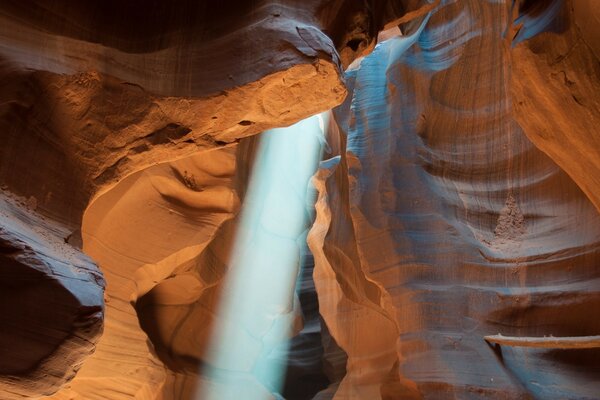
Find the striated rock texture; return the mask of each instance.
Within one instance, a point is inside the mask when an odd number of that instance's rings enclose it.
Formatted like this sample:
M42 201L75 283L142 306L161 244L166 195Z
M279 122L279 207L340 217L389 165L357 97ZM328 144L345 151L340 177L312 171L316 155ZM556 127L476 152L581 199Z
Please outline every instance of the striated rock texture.
M186 386L186 372L174 374L194 344L189 332L178 336L170 313L164 316L162 304L187 304L203 289L190 275L189 263L204 262L216 250L227 253L234 229L225 223L236 214L253 153L238 172L236 168L236 142L271 127L287 125L341 103L346 94L338 51L344 55L344 64L371 48L382 25L418 5L329 1L285 2L259 1L227 3L182 1L172 4L158 1L146 4L111 2L7 1L0 5L0 116L0 184L10 192L28 199L29 208L19 204L19 212L26 218L37 208L58 240L66 238L65 252L78 245L94 258L107 278L107 315L104 340L72 385L57 393L56 398L155 398L163 393L166 399L184 396L165 383L168 375ZM74 376L70 372L52 378L37 376L40 389L29 394L49 394ZM220 279L224 271L220 263L200 279L205 283ZM42 331L36 340L50 347L60 341L44 337ZM81 351L73 349L73 363L78 369ZM40 291L29 303L43 302L46 294ZM74 307L65 292L60 307ZM197 370L187 369L191 382L196 382ZM52 288L48 295L62 296L60 287ZM8 350L17 356L25 350L18 346ZM70 286L70 296L77 297L79 288ZM67 329L68 317L56 316ZM58 351L51 362L63 362ZM81 288L95 283L89 276ZM31 256L43 254L34 245Z
M333 131L331 159L324 163L315 180L319 193L316 221L308 240L316 259L315 280L322 315L333 338L348 355L347 370L336 393L337 398L520 399L595 399L600 391L599 349L554 350L489 346L482 337L499 332L511 336L585 336L599 333L600 216L593 204L598 161L593 122L600 114L597 105L597 74L587 72L599 65L573 24L570 9L556 2L543 9L514 8L500 2L466 1L447 2L419 21L402 27L405 35L383 43L346 74L350 94L335 116L341 132ZM579 50L563 54L561 62L576 71L565 75L579 77L571 90L581 87L579 103L562 89L552 92L555 83L547 79L544 52L575 40ZM559 31L525 41L542 28ZM539 134L545 142L539 149L527 138ZM564 72L555 78L568 88ZM513 23L523 23L513 39ZM585 156L575 149L586 144ZM537 25L526 19L538 15Z
M191 398L197 378L198 366L195 361L205 349L204 343L211 332L210 315L205 315L204 308L215 304L213 285L219 282L224 272L224 262L216 263L220 256L227 261L228 245L233 237L225 224L239 208L239 200L234 188L233 176L236 166L235 146L202 152L182 160L153 167L128 177L113 189L95 200L86 212L83 224L84 249L100 264L109 284L107 292L107 313L105 333L96 353L89 359L69 388L58 393L55 398L74 396L87 399L153 398L162 393L163 398ZM165 383L179 378L183 383ZM226 243L219 247L219 238ZM188 379L192 388L186 388ZM127 362L115 363L119 359Z
M320 2L291 3L267 2L244 2L234 5L192 2L140 4L115 2L76 3L65 1L4 2L0 6L0 127L0 182L6 190L26 198L31 207L17 206L18 212L28 222L35 208L48 219L30 225L50 226L52 240L69 241L55 258L67 266L70 245L82 246L80 228L84 212L93 198L97 198L84 220L83 248L99 264L108 281L106 333L96 357L82 371L72 386L58 393L57 398L154 398L160 391L168 371L155 356L130 301L146 294L184 261L198 255L220 227L238 208L238 195L230 188L235 156L229 143L274 126L286 125L337 105L345 96L338 55L318 15L328 8ZM50 295L61 312L35 322L30 318L2 333L4 341L27 329L36 348L28 355L30 342L2 347L2 358L15 367L1 371L9 376L0 397L50 394L71 379L86 354L90 354L102 321L100 313L81 316L79 304L102 307L102 297L88 304L78 298L91 285L104 286L91 275L81 278L81 286L49 282L42 291L27 291L27 302L20 303L7 294L1 307L7 308L7 324L15 314L40 315ZM10 286L11 276L18 276L16 264L6 260L2 283ZM43 248L22 238L29 258L43 257ZM93 320L96 331L83 335L71 320L84 325ZM80 348L65 338L70 335L90 340ZM189 157L180 163L164 164L141 174L151 165ZM51 336L35 327L44 325L61 332ZM48 359L38 370L26 371L41 358ZM6 250L11 255L22 246L16 242ZM63 343L72 353L51 349ZM162 330L173 329L168 321L163 321ZM114 203L106 203L105 192ZM122 180L120 188L110 189ZM87 230L85 221L93 221ZM30 357L17 363L18 357Z
M600 211L600 164L600 137L596 134L600 125L600 100L597 95L600 90L600 64L598 63L600 39L598 6L585 1L573 1L573 9L567 9L562 12L576 15L579 29L573 26L560 36L548 34L544 34L517 45L511 53L515 72L511 75L511 87L515 117L530 140L553 159L563 170L569 174ZM545 83L532 86L531 82Z
M68 400L197 399L198 388L223 386L223 378L205 371L211 361L207 347L217 323L245 196L259 141L257 134L333 108L323 160L311 183L316 203L308 205L296 245L304 263L290 309L281 310L273 323L291 325L289 349L283 344L271 355L287 374L282 394L244 373L246 387L272 399L597 399L600 392L600 354L597 348L566 350L488 345L483 337L500 333L506 337L576 337L600 335L600 158L597 131L600 125L597 8L593 0L552 1L455 0L358 1L351 0L261 1L94 2L11 0L0 3L0 289L0 399L41 398Z
M99 2L95 5L66 2L9 2L0 6L0 78L0 110L4 144L1 149L0 179L18 194L37 197L38 206L53 216L77 224L91 197L128 175L151 165L190 155L202 148L212 148L275 126L283 126L336 105L345 97L337 53L330 39L321 32L319 21L313 16L318 3L294 6L281 5L267 1L258 3L249 2L235 9L217 3L181 2L179 8L164 4L153 7L122 6L120 2ZM34 162L49 168L28 168ZM25 171L20 175L12 174L15 169ZM34 183L43 179L44 186Z
M25 202L6 195L2 190L0 197L0 351L0 392L4 400L28 398L51 394L60 388L64 381L72 379L84 361L93 351L102 331L104 307L104 280L93 261L79 250L65 243L65 239L69 234L68 230L24 207Z

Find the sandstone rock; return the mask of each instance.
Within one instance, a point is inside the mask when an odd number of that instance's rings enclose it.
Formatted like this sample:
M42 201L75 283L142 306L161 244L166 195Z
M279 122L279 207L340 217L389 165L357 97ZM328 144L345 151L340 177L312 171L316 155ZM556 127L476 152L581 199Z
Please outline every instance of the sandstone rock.
M116 1L82 2L32 0L0 4L0 184L9 195L0 198L0 325L0 397L69 399L194 399L200 387L225 389L229 398L241 396L221 378L236 373L243 386L274 399L282 397L254 376L250 362L212 375L203 368L214 361L206 348L217 325L243 205L261 131L293 123L318 112L335 108L320 169L313 178L316 214L308 238L310 253L303 245L305 232L296 240L309 267L301 275L301 288L276 321L294 328L288 359L280 348L272 355L289 374L282 394L288 399L438 399L595 398L599 392L598 349L548 350L549 340L533 340L542 348L491 347L483 339L499 332L508 337L594 337L599 334L600 225L599 158L598 51L593 1L465 0L345 1L149 2L145 7ZM107 281L104 333L92 355L102 327L104 280L79 247L98 264ZM248 333L248 352L257 352L266 336ZM296 224L284 233L297 236Z
M85 359L92 353L102 332L104 307L103 295L104 281L94 262L80 251L65 243L69 231L56 223L43 218L31 211L3 191L0 195L0 317L2 323L0 334L0 394L3 399L20 399L52 394L61 388L64 383L73 378Z
M561 35L546 33L516 46L512 51L514 70L511 77L511 86L515 116L528 138L567 172L586 194L598 209L600 209L600 195L598 191L600 181L600 138L595 133L600 125L600 104L597 94L600 89L600 66L598 62L598 53L594 54L593 50L599 42L600 36L586 18L581 31L575 26L573 12L567 7L564 24L569 26ZM583 15L593 18L597 10L584 1L576 1L576 16Z
M165 17L159 9L118 8L120 3L104 3L96 9L84 4L72 5L31 1L27 6L7 3L0 7L0 26L1 126L5 136L0 167L0 180L20 195L37 197L40 209L77 225L90 199L127 175L155 164L190 155L202 148L212 148L275 126L284 126L337 105L345 96L336 51L330 39L319 30L318 21L310 14L313 3L297 8L266 2L261 5L249 4L233 13L230 7L189 2L173 11L167 25L141 27L153 19ZM34 161L37 166L49 165L42 171L26 167ZM42 178L48 183L43 188L30 182ZM18 168L26 178L11 173ZM103 31L97 30L96 25L105 26Z
M10 191L36 200L29 205L52 219L48 224L64 224L73 232L79 232L83 217L83 249L99 263L108 280L106 334L98 352L70 386L56 394L56 398L116 398L158 395L168 373L148 342L132 303L166 279L153 293L162 292L172 284L168 278L175 268L199 255L212 239L221 225L238 210L238 198L230 178L235 165L234 142L271 127L286 125L338 104L345 95L336 51L314 14L319 2L291 5L247 3L235 8L217 3L180 2L179 7L131 7L117 2L92 4L25 2L0 5L0 129L4 132L0 152L0 183ZM50 394L43 386L57 385L54 379L40 379L40 390L28 389L30 394ZM78 243L79 233L69 236L68 243ZM198 287L186 285L192 297ZM176 296L168 302L185 301ZM150 166L155 172L141 173ZM174 328L165 322L161 329ZM94 221L88 230L85 221ZM148 322L141 311L142 324ZM60 383L73 377L69 373Z
M598 333L600 221L598 211L577 184L592 182L598 174L589 173L598 163L591 125L584 131L572 126L568 108L548 110L540 105L558 96L538 74L544 70L517 56L525 50L511 50L504 35L511 7L499 2L449 2L403 30L404 36L383 43L346 75L350 94L335 116L341 132L331 134L332 159L317 174L317 218L308 239L316 258L315 279L322 314L333 338L348 353L347 371L337 391L338 398L447 398L468 399L491 398L593 398L599 392L597 350L589 349L570 354L523 348L503 348L499 353L485 343L483 336L500 332L512 336L584 336ZM551 130L572 139L547 141L553 149L580 159L575 166L556 156L557 164L572 165L564 171L527 139L536 123L562 126ZM584 158L572 148L557 145L582 140L586 131L588 154ZM516 92L531 104L526 113L510 106ZM590 106L575 124L592 124L598 111ZM546 34L547 43L559 43L571 32ZM592 86L582 94L583 101L595 102ZM517 46L533 46L536 38ZM516 74L530 73L527 82Z

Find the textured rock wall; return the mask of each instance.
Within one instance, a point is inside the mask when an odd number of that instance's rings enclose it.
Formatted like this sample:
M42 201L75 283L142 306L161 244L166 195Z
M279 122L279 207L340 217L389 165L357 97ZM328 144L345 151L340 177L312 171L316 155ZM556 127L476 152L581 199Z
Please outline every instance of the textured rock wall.
M151 2L144 7L110 1L82 4L62 1L2 2L0 10L0 184L4 185L0 209L0 350L0 398L26 398L44 395L57 399L191 399L199 386L219 384L214 377L198 374L214 322L257 142L253 135L271 127L287 125L341 103L329 132L326 157L313 181L317 193L316 212L299 293L291 313L295 331L289 358L277 361L289 371L283 395L290 399L362 399L595 398L600 391L600 353L593 349L571 351L492 348L483 341L483 335L554 336L599 334L600 233L597 130L599 115L596 10L592 1L373 1L235 2ZM77 249L82 246L106 278L104 335L95 348L102 327L104 282L95 264Z
M575 17L578 24L560 36L544 34L517 45L511 53L513 59L514 71L511 77L511 87L516 118L530 140L543 151L547 153L559 166L567 172L586 194L599 210L600 208L600 196L598 192L600 176L598 169L600 156L600 139L596 133L600 124L600 104L597 95L599 91L600 66L598 62L598 45L600 38L596 22L598 10L597 6L584 1L575 1L573 10L566 6L564 18L571 20ZM532 81L545 84L532 85Z
M268 3L239 13L242 25L228 27L233 32L221 32L225 37L204 37L194 30L208 28L201 20L178 27L161 50L154 48L160 44L161 32L155 32L159 39L147 37L140 43L127 36L122 21L116 20L106 26L106 37L94 38L100 43L83 41L79 36L90 33L67 19L58 32L51 33L53 18L30 19L37 14L8 3L0 10L2 46L0 50L2 82L2 121L5 140L0 167L1 179L20 195L36 197L39 207L58 218L77 224L91 197L128 175L156 163L191 155L200 148L211 148L277 126L287 125L300 119L338 104L345 95L335 50L329 38L311 24L312 20L299 9L272 6ZM113 44L111 34L126 36L113 39L128 44L132 41L138 45L124 50L108 47ZM28 167L34 163L50 167L42 171ZM169 79L185 87L170 87ZM42 16L52 13L40 5ZM118 14L116 4L106 11ZM82 11L94 13L82 4ZM23 171L19 176L12 172L16 169ZM26 18L19 25L17 17ZM36 184L43 179L47 186Z
M51 394L60 388L64 381L72 379L84 361L94 350L103 328L104 306L103 292L105 282L95 263L78 249L64 242L70 230L34 212L24 199L19 199L2 191L0 195L0 317L2 322L0 330L0 392L3 399L19 399Z
M228 247L233 235L224 223L232 218L239 208L239 200L234 188L233 177L236 165L235 146L198 153L191 157L167 164L162 164L125 178L116 188L97 198L86 212L83 224L84 248L101 266L108 282L106 329L97 351L86 363L80 373L67 390L58 393L55 398L67 398L72 392L83 398L125 398L138 396L153 398L162 392L165 398L187 398L181 392L191 396L197 379L198 365L195 361L206 348L204 344L211 333L211 315L204 312L205 308L214 307L216 292L210 289L221 280L228 255ZM170 371L179 371L178 377L183 383L166 384ZM115 365L116 358L124 361ZM123 346L129 351L123 354Z
M585 71L598 65L585 44L578 41L579 50L562 56L581 80L580 118L573 122L572 98L550 110L542 106L550 99L572 97L552 88L542 65L531 65L530 59L544 56L528 53L539 41L556 46L579 36L571 21L561 34L547 34L512 48L511 37L504 34L514 15L508 5L497 2L465 1L446 3L416 24L404 26L405 36L384 42L346 75L350 93L344 105L335 111L340 133L333 131L331 160L324 162L318 177L317 219L308 240L316 259L315 280L321 312L333 338L348 353L347 371L336 394L337 398L428 398L432 399L527 398L596 398L600 390L598 349L569 351L510 348L494 349L483 340L484 335L500 333L518 336L581 336L598 334L600 217L592 202L576 184L596 179L597 174L572 172L598 165L592 125L598 113L593 92L598 76ZM540 149L572 155L570 163L557 156L556 163L567 166L564 171L528 139L530 135L555 132ZM586 143L587 156L578 155L574 147L579 140ZM572 126L590 123L587 132ZM542 132L538 124L554 127ZM531 104L524 113L521 102ZM562 17L571 20L568 8Z
M18 207L27 222L33 208L45 216L53 241L68 242L63 251L75 251L69 245L82 246L80 225L84 211L95 196L99 199L85 216L94 224L84 231L83 247L97 262L108 280L106 334L97 352L72 385L55 395L59 398L156 398L168 373L149 343L131 303L168 277L179 264L200 254L221 225L238 210L238 197L231 187L235 141L274 126L286 125L337 105L345 95L337 53L316 14L327 8L319 2L281 4L272 2L245 2L234 6L217 3L140 4L115 2L78 3L66 2L8 2L0 5L0 131L0 182L5 190L28 199ZM40 350L15 368L45 356L48 364L28 373L7 368L8 384L0 397L50 394L72 379L84 356L92 352L101 326L101 314L79 315L78 298L96 285L99 294L104 284L87 277L79 285L49 284L44 291L28 292L26 303L4 299L2 319L12 322L13 312L35 314L49 296L56 296L56 309L64 308L47 327L61 332L54 339L43 330L29 333ZM96 324L84 337L89 343L72 347L72 354L50 350L64 341L66 349L71 342L59 335L79 335L79 329L69 324L74 318L82 324ZM28 354L27 343L9 348L3 344L6 362ZM1 285L12 288L16 265L7 259ZM19 330L40 325L30 318L2 333L6 342ZM23 238L32 258L43 250L32 238ZM142 176L139 172L155 164L185 158L181 163L164 164ZM55 256L66 268L75 268L64 254ZM88 305L102 308L102 297ZM19 244L11 239L8 254ZM162 330L173 327L165 320ZM106 203L105 192L114 203ZM141 324L147 323L141 311Z

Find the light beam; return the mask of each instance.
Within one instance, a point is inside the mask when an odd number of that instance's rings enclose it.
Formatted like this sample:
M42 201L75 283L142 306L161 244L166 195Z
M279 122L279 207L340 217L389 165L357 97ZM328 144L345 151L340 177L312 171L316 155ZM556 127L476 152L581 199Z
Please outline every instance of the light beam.
M206 360L210 366L202 372L216 384L204 385L199 389L197 399L208 400L225 400L229 399L262 400L274 398L281 389L285 372L281 370L281 351L290 335L296 313L294 311L294 292L300 265L300 247L305 240L310 211L307 202L309 180L316 170L321 156L321 146L324 140L325 113L306 119L286 128L275 129L263 133L241 213L240 225L224 287L216 324Z

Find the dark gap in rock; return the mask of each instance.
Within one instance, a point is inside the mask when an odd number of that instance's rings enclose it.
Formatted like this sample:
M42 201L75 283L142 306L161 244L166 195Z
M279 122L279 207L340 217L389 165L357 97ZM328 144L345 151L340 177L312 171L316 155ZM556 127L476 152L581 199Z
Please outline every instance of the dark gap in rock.
M357 51L359 47L364 40L360 38L356 38L349 40L346 44L346 46L351 48L353 51Z
M191 132L190 128L173 123L169 123L164 127L146 136L145 138L150 144L155 145L165 144L182 138L186 135Z
M286 373L282 395L288 400L302 400L311 399L319 392L327 388L330 382L323 370L323 361L324 350L322 344L322 338L318 299L313 280L314 258L306 247L302 262L303 268L297 282L297 291L304 319L304 328L298 335L291 339L286 368Z

